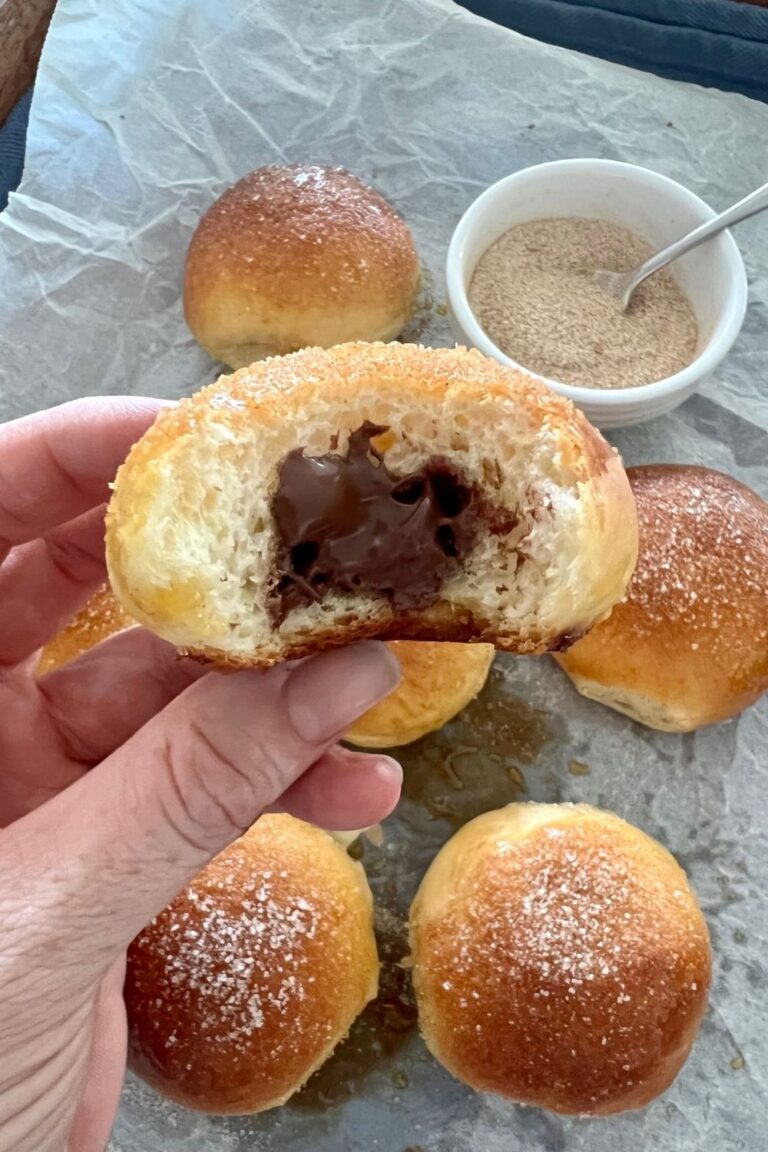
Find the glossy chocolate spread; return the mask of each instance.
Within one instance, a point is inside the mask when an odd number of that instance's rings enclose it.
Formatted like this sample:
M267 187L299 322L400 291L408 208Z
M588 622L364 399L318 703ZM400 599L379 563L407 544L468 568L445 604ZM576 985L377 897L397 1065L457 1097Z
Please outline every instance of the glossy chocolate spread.
M399 610L422 609L437 600L444 579L456 570L474 543L480 502L478 493L451 464L435 456L418 471L403 477L392 476L371 441L388 429L368 422L350 435L346 456L331 452L319 457L305 456L303 448L290 452L279 466L279 486L271 506L279 539L275 612L280 622L291 609L321 600L329 590L374 592L385 597Z

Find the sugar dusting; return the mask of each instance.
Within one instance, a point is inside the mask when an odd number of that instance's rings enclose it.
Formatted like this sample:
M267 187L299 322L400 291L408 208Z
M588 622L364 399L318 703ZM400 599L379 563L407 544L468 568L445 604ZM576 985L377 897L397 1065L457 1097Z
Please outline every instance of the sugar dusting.
M670 622L684 627L689 633L692 651L705 647L714 654L728 649L730 662L733 658L733 646L745 645L754 652L768 645L768 505L757 495L730 478L704 468L673 468L668 466L630 469L629 473L637 504L641 555L625 600L641 609L631 623L635 631L647 631Z
M634 233L609 221L575 218L534 219L511 227L481 256L473 275L469 296L473 310L493 342L518 363L542 375L576 385L608 389L634 387L670 376L694 360L697 341L697 327L692 307L668 269L648 279L637 289L627 310L593 280L596 268L627 272L651 257L654 248Z
M554 826L545 828L540 836L527 838L523 854L518 841L497 840L493 855L493 866L498 878L492 884L493 905L482 913L490 952L509 959L511 939L516 968L534 975L538 984L533 996L545 998L554 992L556 983L567 997L576 996L585 985L607 976L617 981L617 1000L624 997L623 971L626 961L625 947L640 894L638 880L626 859L609 844L588 845L580 829ZM459 928L458 971L469 973L477 924L474 918Z
M706 969L706 945L698 915L686 887L670 888L669 871L660 869L651 857L623 848L615 830L577 822L547 827L520 840L497 839L473 878L470 890L439 928L441 944L429 960L435 1009L469 1066L500 1069L501 1083L557 1086L585 1110L615 1092L618 1083L629 1090L639 1083L658 1049L660 1032L672 1014L695 1010L702 964Z
M151 924L152 950L163 958L162 966L154 971L155 1008L160 1019L171 1006L175 1017L183 1019L187 1045L190 1037L201 1042L213 1034L217 1044L242 1050L268 1020L271 1039L279 1032L278 1050L291 1042L292 1024L316 981L307 944L320 932L320 915L313 899L311 882L304 885L305 895L289 894L292 884L287 871L263 872L253 880L250 893L242 897L244 873L250 866L243 852L235 849L226 854L227 869L209 869ZM165 1048L172 1048L181 1041L174 1029L165 1036Z
M286 284L303 278L311 280L317 304L318 294L347 297L350 291L384 276L384 288L404 275L403 268L412 267L414 280L418 272L418 263L410 232L401 217L377 192L343 169L313 164L265 166L242 178L217 201L201 221L193 244L207 244L205 259L229 263L233 258L243 265L242 273L263 279L286 276Z
M264 1024L266 1008L283 1014L293 1002L305 999L305 981L311 982L313 977L302 977L301 970L307 961L301 950L301 937L314 938L317 926L317 912L307 900L301 897L286 906L273 898L270 873L265 873L252 898L243 900L241 914L235 915L217 899L215 892L190 889L187 897L195 912L184 912L168 926L168 935L181 934L168 961L169 983L199 993L198 1005L208 1006L199 1019L201 1032L213 1027L224 1042L246 1039ZM190 921L200 925L199 929L189 926ZM275 988L274 983L275 973L279 977Z

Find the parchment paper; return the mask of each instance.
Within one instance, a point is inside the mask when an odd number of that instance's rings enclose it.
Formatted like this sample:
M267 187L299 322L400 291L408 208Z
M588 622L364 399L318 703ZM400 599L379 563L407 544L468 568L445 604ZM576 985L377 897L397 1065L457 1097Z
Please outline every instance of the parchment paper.
M310 160L344 165L376 185L410 222L426 267L427 291L413 331L426 343L447 344L442 269L447 242L462 211L487 184L522 166L565 156L604 156L644 163L686 184L720 209L768 178L768 107L735 96L674 84L524 40L468 15L447 0L261 0L173 0L60 0L44 53L33 105L25 179L0 221L0 414L4 419L81 394L132 392L179 396L210 380L217 371L185 331L178 294L185 247L198 216L230 181L264 162ZM343 1069L301 1103L254 1120L211 1120L171 1107L131 1079L113 1137L113 1152L274 1150L421 1152L614 1152L618 1148L687 1152L763 1152L768 1146L768 1025L766 1004L768 927L768 700L735 721L688 736L656 734L580 698L549 659L500 660L485 696L446 731L404 752L408 796L387 826L384 848L365 845L385 945L394 955L408 902L424 869L453 826L425 808L463 812L515 798L583 800L614 809L661 839L687 867L711 926L716 962L712 1005L691 1059L674 1087L645 1111L605 1121L564 1120L469 1092L436 1066L409 1025L387 1054L342 1055ZM737 230L751 279L751 303L743 336L716 376L677 413L613 437L629 462L700 462L731 472L768 497L768 224L757 218Z

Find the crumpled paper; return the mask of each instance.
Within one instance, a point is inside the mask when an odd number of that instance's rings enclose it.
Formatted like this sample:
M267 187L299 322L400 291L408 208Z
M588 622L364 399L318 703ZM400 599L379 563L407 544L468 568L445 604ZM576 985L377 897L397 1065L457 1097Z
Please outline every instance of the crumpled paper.
M5 419L85 393L146 393L177 397L212 379L218 370L192 340L182 320L180 288L185 247L199 215L230 182L266 161L312 161L344 165L376 186L408 219L424 262L426 289L411 335L429 344L451 343L444 312L443 263L450 235L462 211L490 182L526 165L568 156L602 156L642 163L685 183L719 210L765 181L768 107L740 97L668 82L526 40L467 14L448 0L259 0L174 0L60 0L44 52L33 104L25 178L0 221L0 417ZM685 1071L664 1097L642 1112L602 1121L567 1120L471 1093L432 1062L414 1031L392 1052L350 1060L352 1087L331 1083L323 1099L252 1119L214 1120L171 1107L131 1078L114 1132L113 1152L276 1150L415 1152L614 1151L618 1147L676 1152L761 1152L768 1147L768 905L768 699L736 721L685 736L654 733L579 697L550 659L500 659L485 696L442 733L404 752L409 794L387 826L384 847L364 847L385 935L397 937L419 877L452 826L423 808L465 810L475 792L461 784L481 765L500 776L487 793L495 799L582 800L613 809L660 838L686 866L711 926L716 967L711 1009ZM750 307L743 333L728 359L695 397L671 415L613 436L628 462L699 462L731 472L768 497L768 224L758 217L736 230L750 275ZM510 733L486 723L492 705L506 709Z

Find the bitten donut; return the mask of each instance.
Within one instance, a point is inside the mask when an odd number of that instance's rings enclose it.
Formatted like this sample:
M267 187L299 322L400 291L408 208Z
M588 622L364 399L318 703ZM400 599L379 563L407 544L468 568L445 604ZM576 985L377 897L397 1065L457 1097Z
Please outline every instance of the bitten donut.
M372 924L372 899L363 871L329 835L287 815L266 815L215 860L138 936L129 949L125 990L131 1068L165 1096L188 1107L216 1114L249 1114L279 1106L297 1091L330 1054L378 988L378 960Z
M683 871L660 844L612 814L581 805L514 804L471 821L444 846L426 874L411 910L411 951L421 1030L431 1051L450 1072L472 1087L561 1113L602 1115L642 1107L668 1087L686 1061L706 1006L712 968L707 927Z
M637 566L626 596L616 605L609 617L558 659L581 693L656 729L684 732L727 719L754 703L768 688L768 502L731 477L703 467L660 465L630 468L628 474L637 505L640 530L640 551Z
M395 641L387 644L400 664L402 678L393 692L356 721L344 738L358 747L386 748L408 744L441 727L465 708L483 689L496 652L491 645Z
M404 221L381 196L345 170L317 165L278 165L261 168L240 180L216 201L201 220L190 243L185 270L184 305L187 322L198 341L215 358L237 369L267 355L282 354L315 345L325 347L351 340L391 340L399 334L411 315L420 280L419 262L410 231Z
M562 648L606 614L625 589L635 562L637 542L634 503L620 459L572 404L535 381L472 351L411 346L350 344L329 350L313 349L255 364L162 412L119 471L108 515L107 554L111 583L126 612L179 647L220 662L265 665L362 638L481 641L524 654Z

